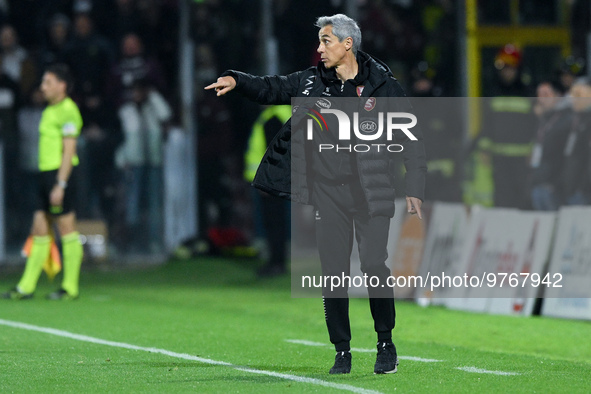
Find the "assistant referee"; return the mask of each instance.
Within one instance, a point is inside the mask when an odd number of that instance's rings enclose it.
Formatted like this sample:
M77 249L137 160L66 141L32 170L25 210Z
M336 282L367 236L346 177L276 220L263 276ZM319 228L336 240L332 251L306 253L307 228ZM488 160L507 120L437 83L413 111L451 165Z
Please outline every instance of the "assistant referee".
M61 239L64 264L62 286L57 290L46 297L52 300L65 300L78 298L79 292L79 276L83 253L79 234L76 230L76 218L74 210L75 187L73 173L79 161L76 151L78 137L82 127L82 119L78 107L68 95L73 83L71 73L65 64L56 64L47 68L42 79L41 90L49 105L43 111L39 127L39 168L32 229L33 244L28 257L23 275L16 287L3 295L7 299L20 300L32 298L44 264L49 255L51 246L50 223L55 220Z

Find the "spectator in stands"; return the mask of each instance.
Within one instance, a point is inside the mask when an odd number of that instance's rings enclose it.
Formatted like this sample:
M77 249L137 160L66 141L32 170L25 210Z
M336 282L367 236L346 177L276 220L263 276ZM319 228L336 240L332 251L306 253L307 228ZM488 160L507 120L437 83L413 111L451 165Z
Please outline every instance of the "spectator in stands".
M564 150L564 166L562 175L563 187L565 198L566 205L585 205L591 203L591 170L589 167L591 163L590 157L590 146L589 142L591 135L591 80L587 77L580 77L574 82L570 91L574 113L573 119Z
M31 91L37 79L34 63L25 49L19 45L16 30L10 25L5 25L0 31L0 46L1 70L14 81L19 84L21 94L28 95Z
M80 108L84 123L82 134L85 140L84 151L86 176L83 178L91 180L88 185L89 190L86 199L91 217L106 219L109 229L109 233L113 233L113 229L117 220L115 205L117 175L116 177L114 157L117 148L123 140L120 124L116 109L107 101L102 98L98 93L94 94L92 93L86 96Z
M119 108L119 116L126 141L117 153L117 164L126 171L128 189L126 193L126 223L136 247L142 241L142 237L145 233L141 231L142 227L140 205L143 197L147 200L148 207L147 212L148 245L151 252L159 252L162 247L162 225L163 177L162 173L163 145L167 124L171 120L172 114L171 108L161 94L147 80L137 79L131 87L132 99Z
M43 70L50 65L59 62L65 62L65 51L70 39L70 21L68 17L63 14L55 14L50 20L48 28L47 41L43 43L37 59L38 69Z
M463 128L460 121L461 117L456 101L439 101L430 99L441 95L443 89L434 82L435 71L423 60L411 71L412 85L410 96L417 98L412 101L416 117L422 120L422 132L430 137L424 141L427 158L427 173L425 195L426 200L456 202L461 201L462 157ZM403 174L395 174L399 178L403 178ZM402 190L404 185L400 185L397 190Z
M289 206L285 200L276 198L269 194L260 190L253 190L253 202L256 208L255 214L261 217L266 249L268 253L265 264L257 270L258 277L273 277L287 273L287 250L286 246L289 223L288 218ZM244 178L249 184L253 182L258 167L267 149L277 132L291 117L291 105L272 105L263 110L252 127L247 149L244 156Z
M582 58L569 55L563 59L557 71L558 78L561 86L561 90L568 92L577 78L583 74L585 66L585 62Z
M522 54L513 44L507 44L498 51L495 58L496 82L492 90L493 97L484 101L482 129L482 137L479 142L479 147L488 157L492 164L494 188L494 205L498 207L528 208L531 201L526 182L529 171L528 159L531 153L531 144L534 139L535 125L535 118L533 114L533 103L528 93L528 89L521 79Z
M27 209L27 207L22 207L20 203L22 200L20 188L21 184L20 174L18 170L18 161L20 141L17 123L17 112L21 103L20 87L4 70L0 70L0 138L3 148L4 191L6 206L12 208L5 211L6 219L6 232L8 240L20 240L19 242L26 238L27 232L27 223L30 212L26 210L26 216L21 218L25 220L18 220L23 209Z
M144 46L141 40L137 34L131 33L122 38L121 45L121 57L111 70L109 77L108 90L108 98L118 105L128 102L133 100L133 91L132 87L135 81L142 79L164 95L166 86L162 70L156 59L146 56L144 52Z
M535 142L530 161L532 181L532 191L531 196L533 209L549 211L558 209L561 199L559 195L561 191L560 185L563 165L563 154L566 142L572 122L572 110L566 101L562 100L562 92L559 85L545 80L537 86L537 102L533 109L538 119L538 125Z
M75 16L74 23L73 38L66 50L66 55L67 62L70 66L77 82L74 92L74 96L81 102L88 96L97 93L102 97L104 94L104 84L107 79L109 70L114 63L115 57L113 49L110 43L103 37L94 31L94 24L88 13L82 13Z
M197 101L195 110L198 134L197 143L198 161L197 165L198 173L198 200L199 224L200 234L204 237L209 228L216 226L225 226L229 225L232 209L231 191L229 189L227 179L227 158L232 154L234 125L232 113L229 109L227 103L205 94L201 88L208 81L216 77L218 72L212 49L209 45L203 44L196 47L196 60L195 81Z

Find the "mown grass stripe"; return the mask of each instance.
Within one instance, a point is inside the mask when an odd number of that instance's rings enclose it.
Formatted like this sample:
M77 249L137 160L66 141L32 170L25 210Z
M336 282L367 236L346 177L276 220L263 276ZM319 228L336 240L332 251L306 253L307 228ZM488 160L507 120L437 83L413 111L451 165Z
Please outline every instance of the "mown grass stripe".
M144 347L126 343L106 340L47 327L42 327L24 323L0 319L0 325L44 333L76 340L90 343L133 350L162 354L168 356L213 365L226 366L241 371L256 374L269 376L301 383L306 383L361 394L381 394L377 391L361 388L345 384L335 383L318 379L257 369L248 367L235 365L227 362L215 360L183 353L179 353L162 349L151 347Z

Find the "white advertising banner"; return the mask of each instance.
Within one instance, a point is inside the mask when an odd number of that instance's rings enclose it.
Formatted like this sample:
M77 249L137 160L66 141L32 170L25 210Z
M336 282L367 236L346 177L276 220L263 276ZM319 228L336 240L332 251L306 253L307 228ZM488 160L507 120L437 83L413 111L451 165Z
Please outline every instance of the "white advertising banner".
M455 203L435 202L429 221L429 225L419 272L422 278L427 278L428 275L455 274L461 269L459 265L463 242L465 238L469 220L467 209L464 204ZM450 288L432 288L424 286L416 289L415 294L417 301L420 305L433 304L442 304Z
M488 311L489 313L531 316L533 312L536 297L541 297L552 281L548 279L547 270L556 218L556 214L551 212L537 212L519 211L511 222L511 226L519 222L521 230L515 244L519 251L520 258L517 262L516 270L510 272L506 280L506 285L501 288L495 287ZM503 297L510 293L510 298L497 298L497 294Z
M532 315L535 299L540 296L547 285L544 281L555 218L555 213L529 212L508 209L492 208L473 212L460 260L461 271L454 273L454 282L445 304L450 308L501 314Z
M545 289L542 314L546 316L591 320L591 207L563 207L559 212L555 240L552 255L548 269L549 279L553 285Z

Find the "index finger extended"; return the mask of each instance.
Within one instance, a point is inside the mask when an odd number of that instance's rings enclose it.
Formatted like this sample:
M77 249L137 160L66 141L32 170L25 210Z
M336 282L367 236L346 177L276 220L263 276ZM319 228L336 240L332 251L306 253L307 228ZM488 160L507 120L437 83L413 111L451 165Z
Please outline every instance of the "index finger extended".
M223 87L224 85L219 82L215 82L209 85L204 88L205 90L216 89L219 87Z
M422 214L421 209L422 201L419 199L415 197L411 197L410 200L418 217L422 220Z
M417 214L418 218L422 220L423 219L422 216L421 207L421 203L416 203L416 200L414 204ZM419 199L418 201L420 201Z

